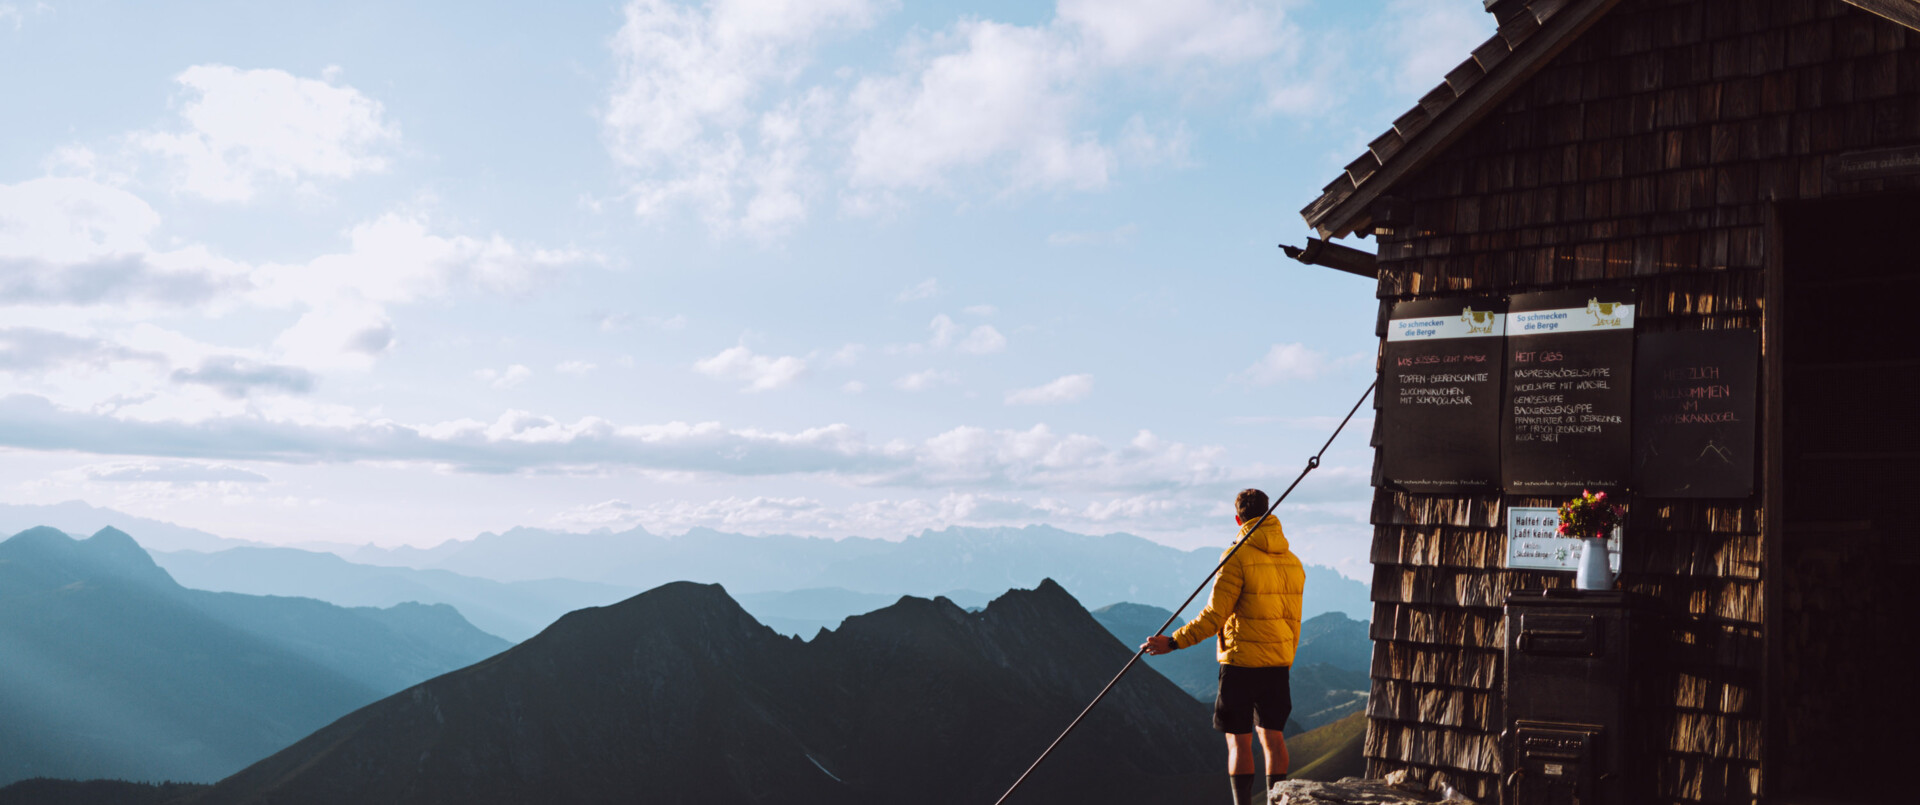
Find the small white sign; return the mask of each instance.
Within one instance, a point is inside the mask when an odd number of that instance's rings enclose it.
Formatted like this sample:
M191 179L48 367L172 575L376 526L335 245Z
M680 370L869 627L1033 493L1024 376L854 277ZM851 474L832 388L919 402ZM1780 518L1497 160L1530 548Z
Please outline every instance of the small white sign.
M1492 311L1477 311L1469 307L1459 314L1389 320L1388 342L1432 340L1475 337L1503 337L1506 333L1506 314Z
M1624 303L1602 303L1593 298L1585 308L1527 311L1508 314L1512 335L1584 332L1602 330L1633 330L1635 322L1635 305Z
M1586 540L1561 536L1558 532L1559 520L1557 508L1509 507L1508 512L1508 546L1506 563L1509 569L1534 569L1564 571L1576 571L1581 555L1580 543ZM1620 529L1616 528L1608 542L1610 567L1615 574L1619 573L1620 551Z

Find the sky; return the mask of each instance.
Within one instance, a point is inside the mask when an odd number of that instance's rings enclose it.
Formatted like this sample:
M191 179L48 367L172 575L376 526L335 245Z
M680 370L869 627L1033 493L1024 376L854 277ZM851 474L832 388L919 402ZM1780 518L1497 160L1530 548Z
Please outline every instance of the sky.
M1308 236L1297 211L1494 27L1478 0L1082 0L909 4L871 0L728 0L711 3L109 3L0 1L0 503L79 501L271 544L432 544L515 527L899 537L951 526L1051 525L1083 533L1127 532L1186 549L1230 541L1233 491L1285 488L1372 378L1377 306L1369 280L1288 261L1276 246ZM1367 409L1280 512L1298 553L1361 578L1366 570L1370 418Z

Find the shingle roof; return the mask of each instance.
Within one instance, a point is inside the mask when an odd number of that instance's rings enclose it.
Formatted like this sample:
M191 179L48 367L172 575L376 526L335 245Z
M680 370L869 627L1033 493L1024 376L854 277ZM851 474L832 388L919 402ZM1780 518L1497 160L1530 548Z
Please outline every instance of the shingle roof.
M1301 211L1304 220L1324 238L1338 238L1368 227L1372 219L1371 206L1399 179L1415 171L1454 142L1588 28L1618 4L1620 0L1488 0L1500 26L1495 35L1473 50L1468 59L1447 73L1442 83L1424 96L1329 184L1320 196ZM1846 3L1920 31L1920 0L1842 0Z
M1325 188L1321 196L1301 211L1304 220L1324 237L1342 237L1370 222L1368 207L1387 187L1451 143L1608 10L1620 0L1508 0L1493 7L1500 24L1497 32L1446 75L1442 83L1419 99L1417 105L1394 121L1392 128L1371 142L1368 149Z

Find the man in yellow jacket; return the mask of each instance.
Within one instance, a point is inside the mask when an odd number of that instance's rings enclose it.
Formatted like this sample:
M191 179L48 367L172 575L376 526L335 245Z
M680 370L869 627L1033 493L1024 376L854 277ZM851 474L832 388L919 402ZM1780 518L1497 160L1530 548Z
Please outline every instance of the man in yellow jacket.
M1267 514L1269 497L1258 489L1245 489L1235 498L1236 518L1245 540L1220 569L1206 607L1190 622L1169 636L1155 635L1142 647L1148 654L1159 655L1197 644L1218 634L1216 657L1221 665L1213 726L1227 735L1229 768L1236 805L1265 801L1265 790L1257 801L1254 797L1255 762L1252 750L1253 731L1259 731L1267 772L1267 789L1284 778L1290 765L1282 731L1291 711L1289 676L1298 640L1305 577L1303 565L1290 550L1278 519Z

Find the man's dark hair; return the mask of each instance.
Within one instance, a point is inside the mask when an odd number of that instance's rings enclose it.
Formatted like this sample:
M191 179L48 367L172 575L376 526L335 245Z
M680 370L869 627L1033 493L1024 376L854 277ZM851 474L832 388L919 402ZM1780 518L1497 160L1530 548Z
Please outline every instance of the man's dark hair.
M1237 494L1235 501L1236 514L1244 521L1250 522L1258 519L1267 514L1269 503L1267 495L1261 490L1248 488L1241 491Z

